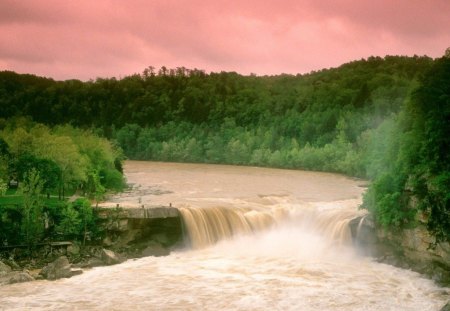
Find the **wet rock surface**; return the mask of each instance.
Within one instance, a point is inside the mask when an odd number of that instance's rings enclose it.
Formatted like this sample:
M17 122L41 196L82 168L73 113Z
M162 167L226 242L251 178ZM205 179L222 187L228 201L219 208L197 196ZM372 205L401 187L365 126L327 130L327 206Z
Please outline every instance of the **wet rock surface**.
M40 275L41 275L46 279L50 280L54 280L62 278L68 278L76 274L80 274L77 272L73 272L72 269L71 265L67 257L66 256L62 256L47 265L41 270Z
M9 280L9 284L19 283L32 281L35 280L29 273L30 272L13 272L10 277Z
M0 285L11 284L23 282L33 281L34 279L30 274L28 271L15 271L8 265L1 261L0 262Z
M377 261L399 267L405 269L410 269L425 275L441 286L450 286L450 248L449 243L436 243L435 240L429 233L423 225L419 225L414 228L410 229L397 230L396 232L389 232L382 228L377 227L371 216L358 217L350 222L350 226L354 243L362 254L376 258Z
M105 265L112 265L121 263L126 260L124 257L118 254L111 250L106 249L102 249L101 254L101 258L102 260Z

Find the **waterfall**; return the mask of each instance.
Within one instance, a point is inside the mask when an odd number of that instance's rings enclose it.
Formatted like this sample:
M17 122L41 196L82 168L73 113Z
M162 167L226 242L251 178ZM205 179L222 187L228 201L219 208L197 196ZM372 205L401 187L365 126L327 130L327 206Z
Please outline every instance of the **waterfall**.
M259 231L271 229L275 226L290 226L302 229L303 231L320 235L330 243L337 245L350 245L352 241L351 231L349 225L351 220L361 215L361 211L356 210L353 200L333 202L327 202L310 204L290 204L285 202L280 205L272 206L272 208L258 208L231 206L197 207L191 206L178 207L182 218L187 242L193 249L200 249L214 244L221 240L228 239L240 235L248 235Z
M214 244L220 240L230 238L237 235L248 234L265 229L269 228L276 223L276 219L271 213L252 210L246 208L228 207L224 206L208 207L186 207L178 208L182 217L188 241L191 247L195 249L202 248Z

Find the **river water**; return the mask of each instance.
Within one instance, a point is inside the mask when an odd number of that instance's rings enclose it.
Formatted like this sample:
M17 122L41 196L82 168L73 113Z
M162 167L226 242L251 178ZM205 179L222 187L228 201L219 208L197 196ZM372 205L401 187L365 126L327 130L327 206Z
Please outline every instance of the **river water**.
M0 287L0 310L268 310L439 310L449 299L449 290L438 286L416 273L379 263L359 255L352 245L348 225L349 220L365 213L357 209L364 189L361 182L334 174L245 167L192 164L178 164L128 161L125 166L128 182L133 184L133 190L110 200L123 206L171 204L179 209L183 218L190 246L176 251L165 257L149 257L133 260L114 266L93 268L76 277L55 281L38 281Z

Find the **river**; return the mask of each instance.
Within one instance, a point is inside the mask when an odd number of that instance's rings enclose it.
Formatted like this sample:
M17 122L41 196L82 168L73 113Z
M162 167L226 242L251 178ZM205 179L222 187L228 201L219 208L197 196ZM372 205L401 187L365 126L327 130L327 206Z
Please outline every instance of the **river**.
M149 257L133 260L114 266L93 268L76 277L54 281L38 281L0 287L0 310L263 310L438 310L449 300L449 289L439 287L419 274L380 263L359 255L352 245L348 226L349 220L366 212L357 209L363 192L363 182L335 174L261 168L196 164L180 164L128 161L124 167L128 181L133 186L133 190L110 199L122 206L171 204L181 211L186 228L189 247L175 251L165 257Z

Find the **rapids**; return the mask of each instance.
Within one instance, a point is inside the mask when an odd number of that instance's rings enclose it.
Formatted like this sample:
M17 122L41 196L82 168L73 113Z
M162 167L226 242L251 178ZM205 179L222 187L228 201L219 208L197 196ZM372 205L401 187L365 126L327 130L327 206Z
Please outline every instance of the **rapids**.
M94 268L70 279L54 281L38 281L0 287L0 310L281 310L439 310L449 298L449 289L437 287L434 283L413 272L378 263L369 258L361 257L352 245L348 224L350 220L365 213L357 208L361 201L362 189L361 182L334 174L244 167L191 164L177 164L128 161L125 167L128 182L134 184L133 190L110 200L123 206L162 204L177 207L182 215L189 247L175 251L166 257L149 257L133 260L115 266Z

